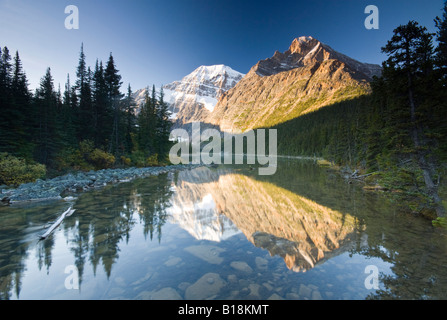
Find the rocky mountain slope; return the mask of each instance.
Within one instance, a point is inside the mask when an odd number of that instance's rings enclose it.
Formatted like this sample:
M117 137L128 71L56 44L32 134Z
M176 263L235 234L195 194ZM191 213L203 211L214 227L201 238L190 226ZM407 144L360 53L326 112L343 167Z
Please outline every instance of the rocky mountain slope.
M294 40L288 50L283 53L277 51L272 57L258 62L240 82L233 88L224 93L210 115L204 121L220 127L222 131L239 132L256 128L273 126L328 105L366 93L370 90L369 83L374 75L379 75L381 71L380 66L359 62L336 51L327 45L311 37L301 37Z

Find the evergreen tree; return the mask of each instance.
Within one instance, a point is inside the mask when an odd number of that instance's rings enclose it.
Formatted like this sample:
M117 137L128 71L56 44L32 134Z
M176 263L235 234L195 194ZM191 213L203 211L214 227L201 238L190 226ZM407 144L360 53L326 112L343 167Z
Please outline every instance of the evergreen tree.
M76 84L77 89L80 91L83 87L86 81L87 75L86 57L84 53L83 43L82 42L80 52L79 61L76 73L77 77Z
M152 86L151 101L151 108L150 113L152 118L151 119L151 124L152 130L151 128L152 149L149 154L157 154L159 149L159 142L160 142L158 138L159 130L159 123L158 112L159 104L157 98L156 90L155 85Z
M77 142L76 133L77 135L76 126L76 105L73 106L73 98L77 97L72 97L73 93L72 86L71 88L69 73L67 76L67 81L65 85L65 89L62 101L62 105L60 118L63 126L63 129L61 133L62 141L64 142L64 146L68 148L77 148Z
M155 143L156 133L156 111L155 106L153 103L154 100L150 97L147 89L145 92L145 101L141 108L140 112L138 116L138 144L139 150L148 156L156 153Z
M84 48L82 43L80 52L79 63L77 69L76 76L77 74L76 87L78 94L79 104L77 109L78 111L77 119L78 121L78 138L80 141L85 140L91 140L93 136L93 113L91 91L91 80L92 76L91 73L90 68L86 66L86 57L84 53Z
M135 103L132 97L132 92L130 84L128 86L127 98L126 96L124 107L124 117L125 121L124 126L125 130L124 141L124 151L128 154L132 152L133 146L133 141L132 137L134 136L135 130L135 121L136 123L135 114Z
M25 72L24 73L18 51L17 50L14 60L14 69L11 88L12 94L14 97L15 103L19 105L21 109L27 107L25 106L29 104L30 94L28 87L28 83Z
M72 113L73 122L76 129L76 134L75 136L77 141L78 128L78 124L79 122L78 118L79 114L78 115L79 103L78 95L77 93L76 86L72 86L71 88L70 99L70 106L72 111L71 115Z
M437 105L433 113L433 120L437 120L436 126L438 129L438 141L446 141L447 137L447 124L444 116L447 114L447 1L445 1L443 11L442 20L439 16L435 20L438 29L437 36L438 46L436 49L436 58L435 63L436 69L437 81L432 89L433 94L433 99L436 99ZM443 162L447 162L447 143L440 143L438 146L439 151L438 156Z
M38 125L35 136L36 152L36 160L41 163L51 166L57 151L59 150L60 142L60 137L56 121L57 97L55 92L50 68L48 68L45 76L41 79L40 86L36 91L34 102L38 117Z
M96 61L95 69L93 75L93 83L92 88L93 98L93 102L95 113L94 121L95 135L94 141L96 147L104 148L108 147L108 141L110 141L112 124L113 124L113 112L110 105L108 103L108 96L106 84L104 76L104 70L102 62L98 63L98 61Z
M167 103L164 100L164 94L163 87L161 87L160 92L159 105L158 103L157 122L158 126L157 134L159 142L158 143L158 153L160 156L164 156L168 153L170 146L169 139L171 127L172 125L169 119L169 112Z
M433 83L433 63L434 51L432 43L432 35L415 21L411 21L406 25L402 25L395 29L393 37L381 51L390 56L383 64L384 69L383 76L393 102L397 114L391 115L391 119L405 121L399 127L403 135L401 153L409 154L421 170L428 196L435 204L438 216L444 216L444 209L435 184L433 180L436 174L436 168L433 157L433 141L429 134L432 126L427 116L433 110L433 106L430 87Z
M16 144L14 133L16 124L15 121L20 115L14 109L12 103L11 91L12 77L12 70L11 57L8 48L4 47L0 52L0 108L1 113L0 122L0 151L10 152L17 146Z
M28 88L28 82L22 66L18 51L17 50L14 58L13 73L11 88L11 106L16 113L16 117L13 122L15 141L18 145L16 151L19 156L29 159L32 159L32 144L30 143L31 131L34 119L31 108L31 94Z
M447 2L445 0L444 5L442 18L436 16L435 22L438 29L437 35L437 39L439 44L436 50L436 63L437 67L441 69L442 75L444 81L444 85L446 85L445 81L447 81Z
M2 97L7 97L7 90L9 90L11 85L12 75L12 71L11 56L7 47L4 47L0 52L0 85L2 90L1 92L4 96Z
M151 100L152 104L154 107L155 109L157 104L158 100L157 102L156 92L155 85L152 86Z
M121 77L118 72L119 72L116 68L113 56L110 54L105 71L104 76L107 94L107 102L113 112L113 116L112 131L109 144L109 152L114 154L116 157L120 152L120 130L119 126L120 120L120 101L123 95L120 93L121 81Z

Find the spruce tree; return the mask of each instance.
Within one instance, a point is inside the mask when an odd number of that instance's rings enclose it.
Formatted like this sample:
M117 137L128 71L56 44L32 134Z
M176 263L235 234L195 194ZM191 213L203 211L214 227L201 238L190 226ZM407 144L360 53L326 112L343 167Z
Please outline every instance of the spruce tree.
M7 47L4 47L0 52L0 84L2 91L1 93L7 95L6 91L10 89L12 77L12 71L11 56Z
M40 86L36 91L34 102L38 117L38 125L35 136L36 152L36 158L38 162L51 166L57 151L59 150L60 144L60 133L56 121L57 99L50 68L48 68L45 76L41 79Z
M76 83L76 87L78 94L79 104L77 109L78 111L77 119L78 121L78 138L80 141L85 140L93 140L93 113L91 91L91 79L92 77L90 69L86 64L86 57L84 51L83 45L82 43L80 53L79 62L76 73L77 77Z
M96 147L106 149L110 140L113 121L113 112L110 105L108 103L108 96L106 84L104 76L104 70L102 62L96 61L95 69L93 75L92 88L94 111L95 109L95 118L94 122L95 134L94 142Z
M433 119L438 120L437 126L438 130L438 141L446 141L447 137L447 122L446 118L447 110L447 1L445 1L443 11L442 18L438 17L435 20L438 30L437 35L438 46L436 49L436 57L435 64L436 68L437 82L433 88L434 96L437 100L437 106L433 115ZM439 156L442 161L447 162L447 143L439 143Z
M427 29L414 21L410 21L407 25L402 25L396 28L392 39L381 50L390 57L384 62L384 78L397 114L391 115L391 119L403 121L398 128L400 132L398 136L403 142L401 153L410 155L421 171L425 184L428 197L434 202L438 216L444 216L445 212L438 194L437 185L433 182L436 174L436 168L433 158L433 153L431 137L427 133L432 128L426 114L433 109L429 87L431 85L433 60L434 55L432 41L432 35L428 33Z
M120 121L120 101L123 95L120 93L121 81L121 77L118 72L119 72L116 68L114 60L111 52L109 58L105 71L104 77L107 93L107 102L111 109L113 113L112 133L111 134L109 144L109 152L114 154L115 156L119 155L120 151L120 129L119 125Z
M28 88L28 83L25 72L23 70L18 50L14 58L13 72L11 86L11 105L17 117L13 120L14 124L14 139L16 144L18 144L16 152L20 156L28 159L32 159L32 144L30 143L31 131L34 119L31 108L31 94Z
M134 100L132 96L132 91L129 83L128 88L127 96L124 102L124 126L125 130L124 139L124 149L125 153L130 154L133 148L133 138L135 131L135 121L136 123L135 114L135 104Z
M158 112L159 104L157 98L156 90L155 85L152 86L151 101L151 111L150 109L151 119L152 149L149 154L154 154L158 153L159 149L159 123Z
M443 11L442 17L436 17L435 22L438 29L437 36L438 46L436 50L436 66L440 69L442 73L442 77L444 81L444 85L446 85L447 77L447 1L445 1Z
M169 150L170 146L169 140L170 132L172 124L169 118L169 109L168 105L164 100L164 92L162 86L160 90L160 95L157 113L157 134L159 142L158 145L158 152L160 156L166 156Z
M139 151L143 152L147 156L152 155L156 153L155 143L156 133L156 115L155 106L153 103L154 100L150 97L147 89L145 92L145 101L141 108L140 112L138 116L138 141Z
M14 109L12 103L11 89L12 79L12 70L11 57L8 48L4 47L0 52L0 110L1 114L0 121L0 151L11 152L15 144L14 140L15 140L14 132L17 128L16 127L15 121L19 115L17 113Z
M61 133L62 140L65 148L76 148L78 143L76 136L76 105L73 106L73 91L71 86L69 74L67 76L67 81L65 85L65 90L63 95L61 113L60 118L63 125L63 129Z

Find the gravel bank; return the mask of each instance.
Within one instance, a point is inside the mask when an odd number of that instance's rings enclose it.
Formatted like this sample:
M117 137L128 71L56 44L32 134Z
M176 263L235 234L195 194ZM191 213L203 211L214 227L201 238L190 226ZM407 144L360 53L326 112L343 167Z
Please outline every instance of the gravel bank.
M72 173L47 180L38 180L32 183L23 184L15 189L0 189L0 200L5 204L9 204L30 201L58 200L62 199L64 194L81 192L100 188L110 184L125 182L138 178L150 176L154 176L165 173L194 168L200 165L171 165L173 166L159 167L136 168L116 169L107 169L96 171Z

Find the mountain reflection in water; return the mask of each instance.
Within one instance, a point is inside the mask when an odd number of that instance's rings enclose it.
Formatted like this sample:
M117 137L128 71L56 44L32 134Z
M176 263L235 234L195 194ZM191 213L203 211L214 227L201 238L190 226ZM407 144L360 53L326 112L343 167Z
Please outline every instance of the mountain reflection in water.
M305 271L315 266L319 261L340 251L346 250L358 224L357 219L347 214L343 214L267 182L262 182L241 174L237 174L228 169L213 171L205 167L190 171L180 172L175 187L175 193L172 200L171 220L178 224L196 238L219 241L235 234L239 231L243 232L247 239L255 245L268 250L271 255L281 256L285 261L289 269L296 271Z
M433 228L429 221L398 212L382 195L363 191L361 186L348 184L337 175L308 161L285 160L278 163L277 173L273 176L258 176L255 170L238 166L205 167L136 180L81 194L74 202L33 203L0 208L0 299L149 299L166 298L247 299L283 298L288 299L447 299L447 244L445 231ZM70 206L76 209L47 240L39 241L39 237L57 217ZM365 289L365 268L372 264L380 269L380 290ZM67 275L63 270L72 264L79 273L79 291L67 290L64 285ZM210 285L206 279L214 279L212 290L207 292L202 286Z

